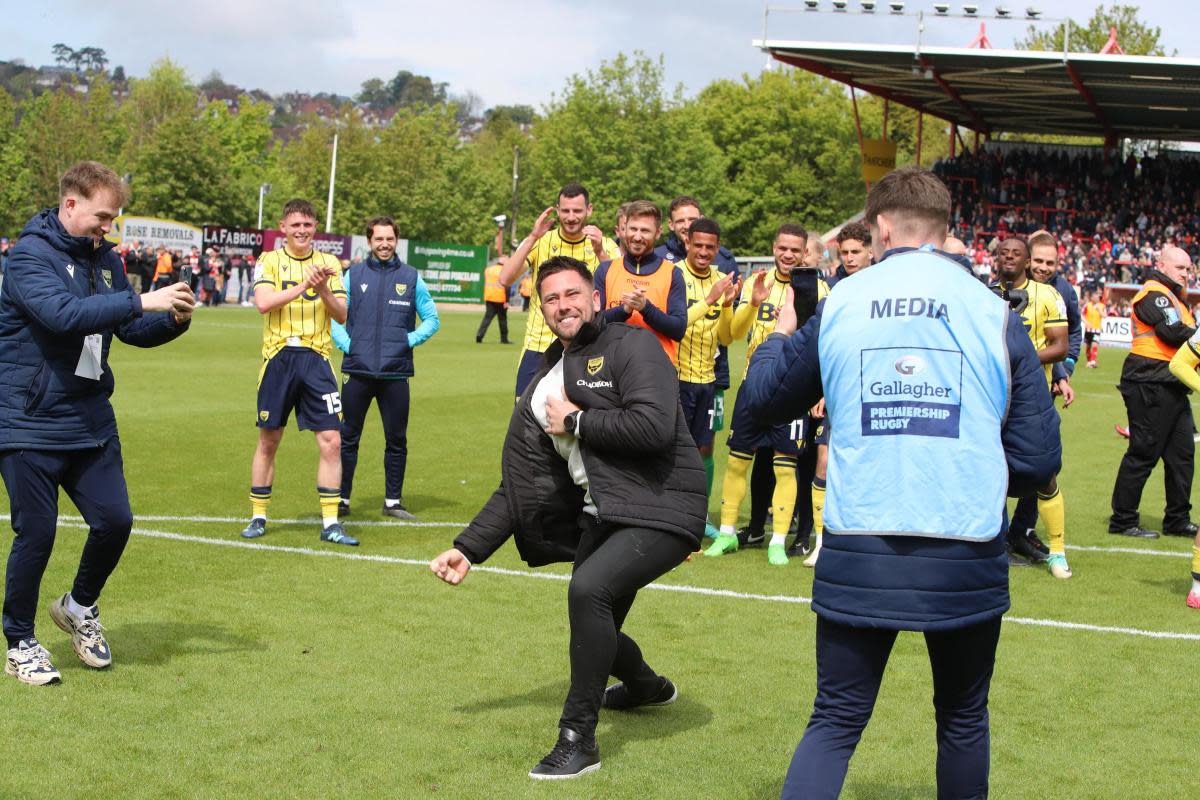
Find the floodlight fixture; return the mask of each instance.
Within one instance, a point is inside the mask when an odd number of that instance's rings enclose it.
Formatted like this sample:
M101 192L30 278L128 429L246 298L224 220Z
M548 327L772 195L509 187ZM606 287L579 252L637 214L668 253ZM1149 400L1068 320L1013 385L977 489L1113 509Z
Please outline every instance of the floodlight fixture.
M905 2L889 2L891 13L896 14L903 14L904 10Z
M963 11L964 15L973 17L977 15L979 8L977 5L972 4L968 4L963 6Z
M998 18L1007 18L1011 16L1011 10L1004 6L997 6L995 12Z
M805 11L817 11L819 4L819 0L805 0Z
M934 3L934 9L937 15L942 16L947 16L949 13L950 5L945 3Z
M848 4L848 0L832 0L833 8L835 12L845 12Z
M1026 10L1026 18L1031 20L1035 20L1040 17L1042 13L1039 9L1032 7L1028 7Z
M875 0L860 0L861 7L863 13L874 13L876 5Z

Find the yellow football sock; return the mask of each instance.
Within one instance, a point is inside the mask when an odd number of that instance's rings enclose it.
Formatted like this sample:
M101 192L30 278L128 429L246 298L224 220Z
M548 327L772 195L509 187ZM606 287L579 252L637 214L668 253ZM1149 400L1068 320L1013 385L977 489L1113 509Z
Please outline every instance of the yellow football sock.
M318 487L319 500L323 523L325 527L338 521L338 507L340 499L340 488Z
M814 533L819 537L823 531L823 513L825 501L826 489L825 480L820 478L814 478L811 490L812 500L812 512Z
M722 534L736 528L740 506L747 492L747 476L753 462L753 454L730 451L723 483L720 519Z
M266 519L267 515L267 510L270 502L272 486L252 486L250 490L250 499L252 511L252 518L259 518Z
M797 458L776 455L773 460L773 469L775 477L775 486L772 497L772 544L781 544L790 527L798 491L796 478Z
M1200 580L1200 545L1193 545L1192 568L1193 579Z
M1038 491L1037 498L1037 505L1039 514L1044 522L1048 540L1047 544L1051 554L1065 555L1065 507L1061 491L1056 487L1053 493L1047 496Z

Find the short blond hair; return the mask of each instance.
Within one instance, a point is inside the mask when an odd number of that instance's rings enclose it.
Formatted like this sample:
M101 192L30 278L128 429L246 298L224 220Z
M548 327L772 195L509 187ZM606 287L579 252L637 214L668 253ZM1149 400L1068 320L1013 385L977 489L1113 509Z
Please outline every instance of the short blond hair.
M78 195L90 200L98 189L105 189L113 193L118 206L124 206L127 200L127 189L120 177L110 168L96 161L85 160L75 164L66 171L60 179L60 198L64 198L73 193Z

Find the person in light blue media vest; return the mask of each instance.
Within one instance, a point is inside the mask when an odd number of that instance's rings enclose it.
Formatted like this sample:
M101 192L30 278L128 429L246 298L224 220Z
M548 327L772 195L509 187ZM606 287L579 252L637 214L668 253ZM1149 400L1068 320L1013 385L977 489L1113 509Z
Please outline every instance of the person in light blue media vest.
M817 691L811 718L788 771L782 795L787 800L837 798L851 758L872 711L898 631L920 631L925 636L933 675L937 744L938 799L987 797L989 760L988 694L1003 613L1009 608L1005 499L1042 486L1061 466L1057 417L1036 352L1011 309L958 263L936 249L946 237L951 198L943 183L927 170L909 166L889 174L871 189L865 209L877 265L847 277L798 334L791 302L785 302L774 334L755 351L744 386L752 413L768 424L800 415L824 395L831 426L823 548L815 573L812 607L818 616L816 636Z
M377 398L385 436L385 497L382 515L408 521L416 519L403 505L403 487L407 456L407 431L410 403L409 380L414 374L413 350L434 335L441 327L436 307L418 271L395 256L399 230L390 217L375 217L366 226L371 255L347 272L345 282L348 293L348 317L344 326L333 322L332 337L335 345L346 354L343 360L341 451L342 471L339 517L348 515L363 425L372 400Z

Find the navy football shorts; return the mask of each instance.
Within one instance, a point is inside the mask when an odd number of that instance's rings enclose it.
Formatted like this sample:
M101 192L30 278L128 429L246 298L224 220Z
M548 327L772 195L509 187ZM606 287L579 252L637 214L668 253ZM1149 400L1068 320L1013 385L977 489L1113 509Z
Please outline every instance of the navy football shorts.
M259 382L257 427L272 429L285 427L294 409L299 430L340 430L342 404L337 381L332 366L328 360L312 349L305 347L284 347L264 365Z
M830 438L830 422L828 412L825 417L820 418L810 417L810 422L814 426L813 437L813 444L828 446Z
M752 453L761 448L771 448L782 455L798 456L803 449L809 418L805 416L787 423L771 426L761 424L750 415L739 391L735 401L728 446L731 451L746 453Z
M697 447L711 447L714 439L713 422L713 403L716 389L714 383L699 383L679 381L679 399L685 422Z

